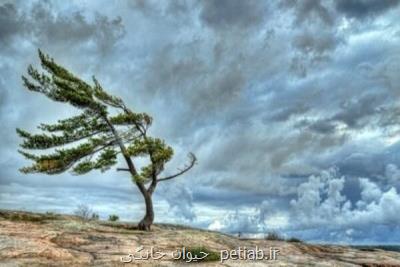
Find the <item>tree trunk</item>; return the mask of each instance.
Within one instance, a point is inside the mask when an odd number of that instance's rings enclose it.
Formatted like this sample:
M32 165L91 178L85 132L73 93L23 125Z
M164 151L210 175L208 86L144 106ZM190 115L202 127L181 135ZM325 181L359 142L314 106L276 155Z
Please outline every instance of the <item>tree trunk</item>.
M146 191L143 195L145 200L146 209L146 213L142 220L139 222L138 226L139 230L148 231L150 231L151 226L153 223L154 219L154 215L152 199L152 195L147 192Z

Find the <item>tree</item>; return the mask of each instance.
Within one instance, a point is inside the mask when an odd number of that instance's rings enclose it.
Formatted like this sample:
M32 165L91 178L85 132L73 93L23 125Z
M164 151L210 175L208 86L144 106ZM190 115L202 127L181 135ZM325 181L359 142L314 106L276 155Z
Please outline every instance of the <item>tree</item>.
M61 120L53 124L40 124L38 127L42 133L36 134L17 128L17 133L23 138L22 149L18 151L28 159L33 161L33 165L19 169L24 173L42 173L51 175L63 173L68 170L77 175L85 174L93 170L107 171L117 163L117 156L121 154L127 166L116 170L129 172L132 180L143 196L146 208L145 215L138 225L139 230L149 230L154 220L154 214L152 196L159 182L164 182L182 175L192 168L196 162L195 154L189 153L189 162L176 174L164 177L160 177L165 165L173 157L173 149L162 140L148 135L148 130L152 123L152 119L147 113L136 113L127 107L121 98L108 94L102 87L98 81L93 76L93 86L87 83L56 63L49 56L44 54L39 49L39 56L44 72L40 72L30 65L28 69L28 77L22 76L25 87L31 91L38 92L55 101L69 104L81 110L80 114ZM138 170L134 162L137 157L147 157L149 164ZM40 155L29 153L25 150L40 150L47 154Z
M113 214L109 215L109 216L108 220L112 222L115 222L119 220L119 216L115 215L116 214Z

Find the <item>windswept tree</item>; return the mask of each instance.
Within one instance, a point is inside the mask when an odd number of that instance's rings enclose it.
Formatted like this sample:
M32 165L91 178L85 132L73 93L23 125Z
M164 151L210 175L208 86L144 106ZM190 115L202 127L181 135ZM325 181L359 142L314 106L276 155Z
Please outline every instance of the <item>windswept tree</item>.
M142 230L149 230L154 220L154 214L152 196L159 182L163 182L177 177L183 174L193 167L196 162L195 154L189 153L189 162L180 170L176 174L160 178L166 163L173 157L173 149L162 140L148 135L148 130L152 123L152 118L144 113L136 113L127 107L121 98L108 94L93 76L93 85L87 83L56 63L49 56L44 54L39 49L39 56L44 72L40 72L32 66L28 67L28 77L22 76L25 87L31 91L40 93L52 100L69 104L81 110L79 115L60 120L53 124L42 124L38 126L40 133L33 133L17 128L17 132L23 140L21 146L24 150L18 151L27 158L33 161L33 165L19 169L24 173L42 173L52 175L63 173L68 170L77 175L82 175L94 170L106 171L116 164L118 155L121 154L126 164L126 168L118 168L117 170L129 172L132 181L143 195L146 209L145 215L137 227ZM148 158L148 164L139 170L135 164L135 158L144 157ZM28 150L42 150L41 154L25 151Z

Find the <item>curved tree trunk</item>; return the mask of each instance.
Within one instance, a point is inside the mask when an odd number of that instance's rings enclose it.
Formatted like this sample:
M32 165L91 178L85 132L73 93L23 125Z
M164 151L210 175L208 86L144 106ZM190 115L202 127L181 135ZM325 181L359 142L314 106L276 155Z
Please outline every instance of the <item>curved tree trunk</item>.
M150 193L146 192L143 195L145 200L146 210L145 216L143 218L139 223L138 226L139 230L148 231L150 231L152 225L154 220L154 213L152 200L152 196Z

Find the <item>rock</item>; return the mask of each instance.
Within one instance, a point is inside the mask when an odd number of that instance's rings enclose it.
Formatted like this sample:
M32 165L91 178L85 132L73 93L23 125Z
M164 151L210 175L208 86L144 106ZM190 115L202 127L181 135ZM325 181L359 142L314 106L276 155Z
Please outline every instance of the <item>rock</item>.
M24 212L8 211L0 211L0 266L188 266L184 260L173 260L173 253L183 248L202 247L218 253L223 250L229 250L261 248L266 255L270 254L272 249L279 249L279 253L275 260L241 260L229 259L221 263L220 260L196 263L195 266L372 266L400 266L400 253L374 249L357 249L344 246L322 245L316 245L297 242L274 241L257 239L241 239L221 233L171 225L154 225L151 232L138 231L134 224L126 223L115 223L96 221L81 221L77 217L65 215L50 215ZM152 250L165 253L163 259L135 260L128 264L122 262L120 257L126 257L130 254L136 254L139 247L142 247L142 252L148 252Z

